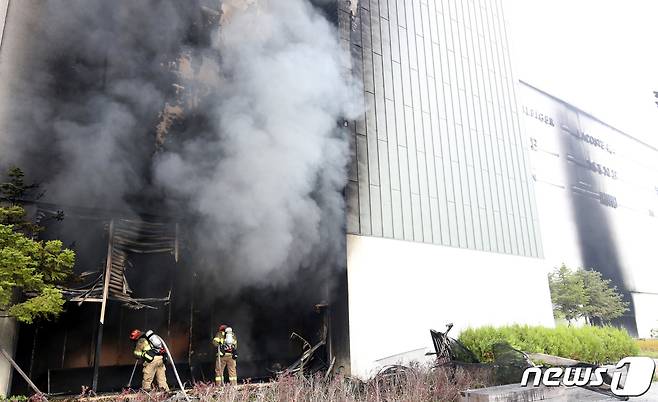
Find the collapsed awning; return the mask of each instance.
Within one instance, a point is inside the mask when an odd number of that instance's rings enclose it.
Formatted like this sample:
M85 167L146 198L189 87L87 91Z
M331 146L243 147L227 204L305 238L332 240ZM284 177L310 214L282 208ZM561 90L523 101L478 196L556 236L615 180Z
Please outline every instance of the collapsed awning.
M177 263L178 259L178 228L177 224L139 220L121 219L113 219L107 224L108 236L108 253L106 258L105 269L85 272L81 275L83 279L90 278L85 285L75 288L63 288L62 290L67 300L80 303L89 302L102 302L104 297L104 289L107 285L107 299L121 302L128 307L137 309L146 308L155 308L152 303L169 301L171 294L158 298L135 298L126 276L126 270L134 268L130 258L130 254L171 254ZM42 215L53 211L40 211ZM105 279L109 273L109 278Z

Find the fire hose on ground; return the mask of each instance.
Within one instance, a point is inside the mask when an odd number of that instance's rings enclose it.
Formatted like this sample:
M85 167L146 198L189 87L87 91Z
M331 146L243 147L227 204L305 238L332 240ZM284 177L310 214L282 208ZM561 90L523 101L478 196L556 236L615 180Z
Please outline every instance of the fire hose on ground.
M163 339L163 344L172 367L179 386L187 402L190 402L190 398L188 396L185 391L185 389L181 381L172 356L166 342L165 343Z

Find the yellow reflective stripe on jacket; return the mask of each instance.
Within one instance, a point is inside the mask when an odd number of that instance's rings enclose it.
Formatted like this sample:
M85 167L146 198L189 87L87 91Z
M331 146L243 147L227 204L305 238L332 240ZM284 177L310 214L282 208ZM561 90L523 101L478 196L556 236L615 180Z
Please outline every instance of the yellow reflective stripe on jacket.
M224 339L223 332L217 332L214 338L213 339L213 344L216 346L218 346L222 344Z
M141 357L143 351L146 350L150 349L150 347L148 343L145 339L141 338L137 340L135 348L133 352L135 356L139 356Z
M152 349L149 343L146 339L142 338L140 338L137 342L135 349L134 349L133 353L137 358L141 358L149 362L153 360L153 357L147 354L146 352Z

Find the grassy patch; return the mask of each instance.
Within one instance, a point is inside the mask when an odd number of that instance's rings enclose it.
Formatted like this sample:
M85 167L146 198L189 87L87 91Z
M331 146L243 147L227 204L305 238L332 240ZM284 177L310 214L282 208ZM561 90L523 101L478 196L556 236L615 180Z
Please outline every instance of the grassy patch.
M197 384L190 394L204 401L362 401L366 402L391 401L460 401L460 392L468 389L486 386L490 384L487 376L463 371L459 369L455 372L443 369L414 368L406 372L384 377L377 377L368 381L338 376L327 380L318 376L309 378L298 376L290 376L282 378L263 387L217 387L213 385Z
M251 402L298 401L359 402L405 401L411 402L448 401L460 401L460 393L465 390L491 385L490 373L483 371L471 371L415 367L392 375L378 376L368 381L342 376L336 376L326 379L322 376L305 377L301 376L287 376L266 384L247 384L235 386L217 386L211 383L197 383L187 391L192 400L226 402ZM148 393L141 391L136 393L128 392L102 400L109 401L158 402L168 400L185 401L180 392L174 395L155 391ZM82 395L69 401L91 401L88 396Z
M651 357L658 360L658 339L637 339L636 343L639 349L638 355Z

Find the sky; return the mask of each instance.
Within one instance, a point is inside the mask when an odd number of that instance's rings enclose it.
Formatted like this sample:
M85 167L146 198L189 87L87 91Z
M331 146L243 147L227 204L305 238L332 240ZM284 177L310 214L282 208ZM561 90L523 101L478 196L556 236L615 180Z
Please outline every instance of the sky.
M658 107L655 102L653 91L658 89L658 0L504 0L505 12L511 39L511 49L516 78L524 81L572 104L634 137L658 147Z

